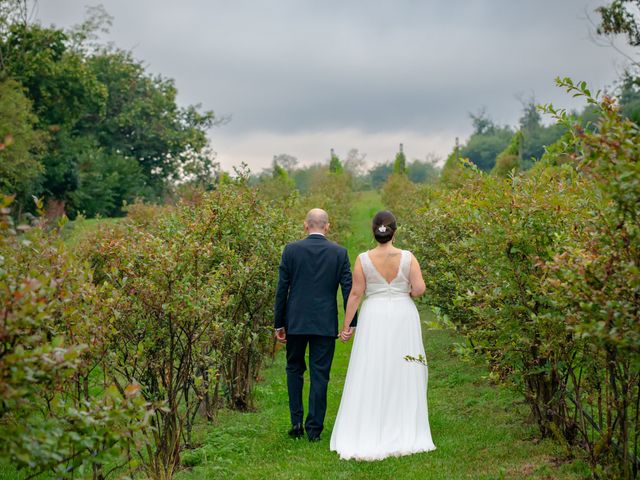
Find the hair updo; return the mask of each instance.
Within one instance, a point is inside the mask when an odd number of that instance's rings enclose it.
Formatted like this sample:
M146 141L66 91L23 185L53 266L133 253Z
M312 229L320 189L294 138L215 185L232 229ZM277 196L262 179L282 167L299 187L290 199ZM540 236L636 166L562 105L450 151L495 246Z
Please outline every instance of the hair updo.
M372 229L375 240L379 243L383 244L391 241L397 229L396 217L390 211L379 211L374 217L372 223Z

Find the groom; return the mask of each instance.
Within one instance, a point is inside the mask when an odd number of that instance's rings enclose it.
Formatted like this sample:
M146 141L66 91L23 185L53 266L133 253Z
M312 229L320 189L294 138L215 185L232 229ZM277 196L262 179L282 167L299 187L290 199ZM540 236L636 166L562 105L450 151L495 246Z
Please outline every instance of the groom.
M302 437L306 428L307 438L312 442L320 440L327 404L327 389L338 330L337 290L340 285L345 307L352 285L352 278L347 250L326 238L330 226L328 215L323 209L312 209L308 213L304 222L307 238L286 245L282 254L275 303L275 320L276 336L279 341L286 343L286 367L290 414L292 427L288 434L294 438ZM310 386L308 412L303 428L303 414L302 391L306 367L305 355L308 344L309 348ZM353 318L352 326L356 326L357 318Z

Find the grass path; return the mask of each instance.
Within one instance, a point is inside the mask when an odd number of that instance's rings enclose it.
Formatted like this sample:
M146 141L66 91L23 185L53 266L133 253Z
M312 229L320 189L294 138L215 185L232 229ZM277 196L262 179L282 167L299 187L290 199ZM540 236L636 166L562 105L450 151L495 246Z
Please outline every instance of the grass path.
M338 342L332 370L325 430L319 443L311 444L304 440L295 441L288 438L289 419L283 353L279 353L273 363L265 371L255 390L256 411L252 413L221 411L214 425L199 425L196 437L201 446L184 454L183 461L190 467L178 474L180 480L211 479L434 479L579 479L588 477L585 465L578 461L572 463L560 461L561 453L556 445L549 440L537 441L535 427L524 422L527 410L516 395L505 388L493 385L486 379L487 369L480 363L462 362L452 351L452 344L460 340L453 331L429 330L423 327L426 354L430 365L428 392L430 427L438 450L376 462L341 461L334 452L329 452L329 440L340 398L347 367L351 345ZM369 224L373 214L383 206L376 192L365 192L359 196L352 217L353 234L347 243L352 262L357 253L371 247Z

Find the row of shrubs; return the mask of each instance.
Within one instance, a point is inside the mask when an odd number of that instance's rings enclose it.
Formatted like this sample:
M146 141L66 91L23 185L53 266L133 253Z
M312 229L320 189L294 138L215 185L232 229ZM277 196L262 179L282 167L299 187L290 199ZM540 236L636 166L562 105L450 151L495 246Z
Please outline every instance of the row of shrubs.
M541 107L569 130L561 140L548 148L544 158L529 172L504 176L484 174L462 160L454 185L420 188L410 186L401 178L391 178L383 191L388 205L396 209L404 222L403 237L422 261L427 288L427 301L439 315L441 321L463 333L469 342L460 349L487 358L494 378L520 390L542 435L556 438L571 456L583 451L589 461L595 478L637 478L640 465L638 446L640 429L640 132L637 125L621 116L615 98L593 96L585 84L559 79L557 84L599 109L600 121L584 130L564 111L551 106Z
M270 274L277 265L279 246L291 232L290 221L245 188L227 185L201 198L198 203L171 208L142 205L133 206L127 219L97 231L80 243L80 252L71 253L55 233L37 227L20 236L10 230L9 216L5 214L2 244L3 355L0 359L2 379L3 455L19 466L66 475L73 471L78 476L93 471L103 476L105 465L117 466L124 462L132 470L142 463L152 477L169 478L178 465L180 448L190 443L191 427L198 409L209 419L224 400L239 408L249 408L251 385L266 350L270 323L269 306L272 283Z
M252 389L262 367L274 352L272 317L273 298L282 246L302 236L302 220L308 207L325 207L336 220L333 231L335 240L348 237L350 181L346 174L326 171L308 196L300 197L285 180L274 178L273 185L248 186L246 175L221 181L212 192L193 191L176 205L129 205L127 218L103 223L69 242L63 241L64 220L55 229L40 219L34 225L15 227L11 215L11 198L3 197L0 213L0 427L0 456L33 476L43 471L60 478L144 475L153 478L170 479L180 467L181 452L193 445L192 433L195 422L211 420L219 408L253 409Z

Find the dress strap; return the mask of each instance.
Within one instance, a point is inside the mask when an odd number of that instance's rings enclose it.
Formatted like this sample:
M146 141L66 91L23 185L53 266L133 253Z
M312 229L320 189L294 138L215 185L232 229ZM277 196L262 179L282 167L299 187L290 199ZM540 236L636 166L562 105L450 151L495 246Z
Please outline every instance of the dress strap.
M402 273L406 279L409 279L410 274L411 258L411 252L407 250L402 250L401 264L400 267Z
M369 258L366 251L362 252L359 256L362 267L366 278L369 276L370 272Z

